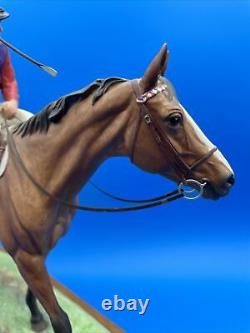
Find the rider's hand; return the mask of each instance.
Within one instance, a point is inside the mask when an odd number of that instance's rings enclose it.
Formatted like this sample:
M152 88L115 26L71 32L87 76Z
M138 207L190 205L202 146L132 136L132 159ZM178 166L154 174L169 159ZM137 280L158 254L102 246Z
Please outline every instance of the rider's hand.
M14 99L7 101L3 102L0 106L0 113L1 111L6 119L10 119L14 117L16 114L18 110L18 102L15 100Z

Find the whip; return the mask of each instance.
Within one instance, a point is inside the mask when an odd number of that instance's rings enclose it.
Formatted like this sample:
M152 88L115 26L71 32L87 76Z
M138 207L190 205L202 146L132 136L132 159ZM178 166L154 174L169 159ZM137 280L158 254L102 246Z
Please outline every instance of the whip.
M7 46L8 48L12 49L12 50L20 55L32 63L36 65L46 72L52 76L57 76L58 72L54 69L53 68L43 64L34 59L17 48L8 42L4 40L4 39L0 37L0 42L1 42Z

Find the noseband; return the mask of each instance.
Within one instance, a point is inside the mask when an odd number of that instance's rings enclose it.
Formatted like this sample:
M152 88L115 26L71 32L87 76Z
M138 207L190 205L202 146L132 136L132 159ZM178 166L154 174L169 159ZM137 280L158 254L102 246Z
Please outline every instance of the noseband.
M194 169L210 158L217 149L217 147L214 147L205 154L195 161L192 165L188 165L178 152L172 143L167 135L166 130L163 129L162 126L155 116L153 116L146 104L148 100L160 93L167 90L167 85L163 84L143 93L139 84L138 80L132 80L131 83L134 93L136 97L136 101L139 106L140 116L137 125L132 145L131 161L134 161L135 148L139 130L142 120L144 120L160 150L164 152L174 169L179 178L180 178L184 184L191 176ZM202 186L204 184L198 183Z

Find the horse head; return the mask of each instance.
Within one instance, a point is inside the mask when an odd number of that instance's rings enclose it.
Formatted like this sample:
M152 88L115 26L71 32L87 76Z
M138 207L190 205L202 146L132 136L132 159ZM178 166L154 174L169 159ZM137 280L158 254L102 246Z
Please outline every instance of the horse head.
M137 117L134 121L134 132L127 141L132 142L130 146L130 155L132 162L141 168L149 172L157 173L178 183L184 182L188 179L192 179L204 185L203 193L203 197L207 198L216 199L227 194L234 183L234 174L227 160L205 135L178 100L172 85L164 76L166 70L168 59L167 45L165 43L146 70L144 75L140 80L134 81L133 85L137 100L137 105L138 109ZM193 183L193 187L197 186Z

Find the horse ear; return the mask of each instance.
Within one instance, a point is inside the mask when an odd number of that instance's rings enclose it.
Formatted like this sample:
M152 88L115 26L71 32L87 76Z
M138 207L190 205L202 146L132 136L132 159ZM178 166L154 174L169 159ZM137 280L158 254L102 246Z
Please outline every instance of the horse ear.
M166 51L166 56L165 61L162 67L161 74L159 75L164 76L166 71L169 57L169 53L167 49Z
M150 64L145 72L143 77L140 82L141 85L143 89L143 93L153 88L156 84L159 76L161 75L163 76L165 72L167 66L168 54L167 49L167 45L168 44L164 43L157 55L155 57Z

